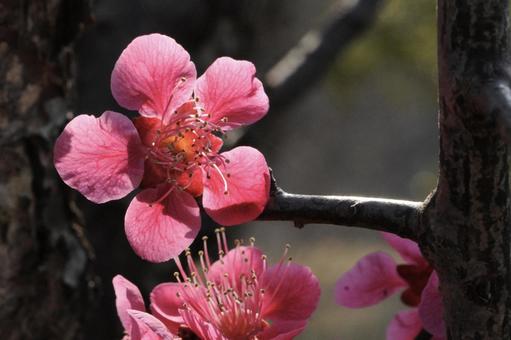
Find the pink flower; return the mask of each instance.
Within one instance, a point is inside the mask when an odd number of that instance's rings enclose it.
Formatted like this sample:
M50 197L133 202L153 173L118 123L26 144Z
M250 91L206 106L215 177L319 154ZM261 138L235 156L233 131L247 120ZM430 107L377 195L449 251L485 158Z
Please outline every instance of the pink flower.
M291 339L303 331L318 302L320 294L319 282L308 267L292 263L283 256L278 264L269 267L266 258L256 246L243 246L238 243L234 249L228 250L224 232L217 234L220 259L212 264L209 258L206 242L204 242L204 251L199 252L201 270L198 269L189 252L186 256L190 273L186 273L180 261L175 259L181 274L175 273L178 282L161 284L155 287L151 294L151 314L146 312L142 298L138 288L118 274L113 280L118 314L130 340L146 339L171 339L178 336L183 337L219 340L254 339Z
M111 79L111 88L114 97L120 105L130 110L138 110L141 116L132 121L123 115L112 111L106 111L98 118L87 115L79 115L70 122L56 141L54 152L55 167L66 184L79 191L92 202L101 203L123 197L139 186L143 189L134 198L128 208L125 219L125 229L128 241L139 256L152 262L162 262L176 256L194 240L200 228L199 209L194 197L202 196L203 209L219 224L226 225L240 224L255 219L262 211L269 197L269 171L263 155L255 149L248 147L239 147L227 152L219 153L223 141L218 136L233 128L252 123L263 117L268 109L268 100L261 83L255 76L255 66L249 62L223 57L216 60L200 78L196 79L196 70L186 51L170 37L158 34L152 34L135 38L122 53L115 65Z
M383 252L376 252L363 257L352 269L347 272L337 281L335 291L336 302L344 307L357 308L371 306L401 290L401 299L404 304L412 308L397 313L387 328L387 340L413 340L424 329L434 336L435 340L445 339L445 327L443 319L443 307L439 289L438 275L423 257L417 244L410 240L404 239L389 233L381 233L384 238L401 256L407 263L397 265L391 256Z

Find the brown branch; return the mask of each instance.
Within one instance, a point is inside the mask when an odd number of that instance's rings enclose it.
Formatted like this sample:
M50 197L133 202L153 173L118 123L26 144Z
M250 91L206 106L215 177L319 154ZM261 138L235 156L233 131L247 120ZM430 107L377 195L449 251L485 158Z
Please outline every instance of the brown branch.
M366 197L307 195L287 193L278 187L273 179L270 199L263 213L259 216L259 220L293 221L296 227L301 227L309 223L317 223L360 227L375 230L390 232L406 238L415 239L415 230L419 222L419 215L421 210L422 202Z
M264 77L265 87L269 94L273 107L284 105L292 101L317 82L326 72L335 60L337 55L350 46L351 42L358 37L370 27L385 0L367 0L347 1L343 0L337 2L332 8L321 27L311 30L303 36L299 43L288 52Z

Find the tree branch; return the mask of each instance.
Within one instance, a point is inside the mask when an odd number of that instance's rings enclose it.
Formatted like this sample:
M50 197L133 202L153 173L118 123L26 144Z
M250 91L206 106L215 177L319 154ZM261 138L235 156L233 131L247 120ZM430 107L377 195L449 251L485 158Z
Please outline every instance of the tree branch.
M351 1L339 0L332 6L323 23L319 28L312 29L304 35L300 41L279 61L264 75L263 80L265 89L270 99L272 112L295 101L297 97L301 95L319 81L337 59L338 55L350 46L353 41L361 36L374 21L385 0L355 0ZM231 146L238 145L251 144L251 138L266 130L277 116L270 114L256 126L246 127L237 130L236 136L228 142Z
M273 107L285 104L293 100L320 79L336 59L336 55L349 46L351 42L362 34L373 22L384 0L366 0L348 1L342 0L335 4L321 27L311 30L303 36L299 43L286 54L265 76L265 88L270 96Z
M272 187L269 201L265 209L258 219L265 220L294 221L295 226L300 228L309 223L315 223L341 225L365 228L393 233L405 238L416 239L415 230L419 222L419 216L423 202L366 197L307 195L287 193L277 186L272 177Z

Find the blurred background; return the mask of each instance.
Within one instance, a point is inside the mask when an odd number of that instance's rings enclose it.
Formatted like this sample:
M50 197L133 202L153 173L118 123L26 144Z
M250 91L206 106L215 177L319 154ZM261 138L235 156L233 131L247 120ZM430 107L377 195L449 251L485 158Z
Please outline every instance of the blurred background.
M154 32L164 33L174 38L188 50L200 74L216 58L224 55L252 61L271 92L271 71L307 33L310 38L322 28L365 3L361 13L372 12L374 16L358 18L368 28L363 30L357 20L348 23L347 27L354 30L350 39L331 38L322 42L335 52L315 62L326 66L313 69L313 74L286 85L304 88L291 96L275 90L271 98L269 115L249 129L226 137L228 145L244 144L254 146L264 153L280 186L288 192L316 194L360 195L423 200L436 184L437 156L436 107L436 60L435 3L429 0L344 1L322 0L258 0L186 0L95 0L93 8L94 21L82 34L77 45L78 71L76 114L86 113L99 115L107 109L132 114L117 106L110 93L110 74L117 57L130 41L138 35ZM336 305L333 299L333 288L337 278L365 254L382 249L393 253L381 240L378 233L345 227L324 225L308 225L298 230L290 222L254 222L248 225L228 228L229 238L255 236L258 244L274 262L278 259L286 243L292 244L291 254L296 262L310 266L322 284L321 302L308 327L298 339L384 339L386 325L396 312L404 307L396 296L377 306L359 310L350 310ZM102 289L88 329L90 339L120 339L123 331L116 317L111 279L116 274L122 274L140 287L146 298L154 284L170 280L174 269L170 263L150 264L138 259L128 245L123 230L124 211L131 198L102 205L94 205L76 194L87 221L86 231L95 253L95 266ZM204 234L208 233L214 225L205 221Z

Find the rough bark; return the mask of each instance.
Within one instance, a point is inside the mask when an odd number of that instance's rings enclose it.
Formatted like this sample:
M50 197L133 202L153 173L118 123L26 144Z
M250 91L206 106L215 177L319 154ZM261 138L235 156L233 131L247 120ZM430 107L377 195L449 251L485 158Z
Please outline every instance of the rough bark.
M509 49L508 16L508 2L501 0L438 0L438 29L440 169L437 189L430 198L424 213L419 238L421 248L438 272L445 306L445 317L449 339L511 339L510 313L511 301L509 186L508 149L499 124L503 114L509 114L511 108L504 100L496 99L495 94L509 93L508 60ZM504 91L495 92L496 88Z
M51 152L54 138L65 121L73 91L74 69L72 43L89 14L88 2L67 0L37 1L4 0L0 5L0 136L0 284L0 332L2 339L79 339L81 333L80 324L91 301L93 282L88 260L92 255L81 230L80 215L55 173L53 168Z

